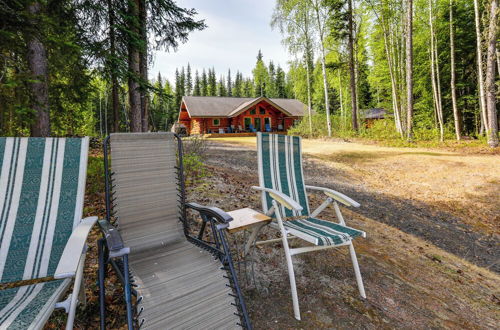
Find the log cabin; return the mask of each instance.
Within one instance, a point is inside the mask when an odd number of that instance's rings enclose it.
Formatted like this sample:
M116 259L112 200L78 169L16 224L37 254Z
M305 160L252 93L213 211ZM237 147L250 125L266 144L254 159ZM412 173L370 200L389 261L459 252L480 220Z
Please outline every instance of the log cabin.
M261 97L253 98L223 97L183 96L181 104L178 119L178 125L185 128L187 134L192 135L199 134L254 133L258 131L283 132L284 133L307 113L307 106L295 99L285 99Z

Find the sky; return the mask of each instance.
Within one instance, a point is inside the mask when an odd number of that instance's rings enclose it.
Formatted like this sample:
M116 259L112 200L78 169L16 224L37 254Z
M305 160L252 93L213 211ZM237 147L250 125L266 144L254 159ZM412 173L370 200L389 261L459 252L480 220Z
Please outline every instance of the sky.
M245 77L250 76L255 63L258 50L261 49L266 65L270 60L284 68L288 68L287 63L289 58L284 47L281 43L281 35L279 31L271 28L270 23L275 1L271 0L178 0L177 4L183 7L196 9L198 13L197 18L204 19L207 26L205 30L192 32L187 43L180 44L176 52L155 51L154 58L149 74L151 79L156 79L158 72L172 83L174 82L175 70L190 63L193 75L196 69L200 72L204 68L214 67L218 78L222 74L227 75L228 69L231 69L232 77L238 69Z

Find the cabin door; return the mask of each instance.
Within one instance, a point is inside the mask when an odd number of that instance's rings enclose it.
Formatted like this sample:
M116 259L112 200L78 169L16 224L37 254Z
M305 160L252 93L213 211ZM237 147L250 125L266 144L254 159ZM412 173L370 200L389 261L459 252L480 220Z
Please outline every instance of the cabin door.
M254 118L255 129L258 131L262 131L262 127L261 118Z

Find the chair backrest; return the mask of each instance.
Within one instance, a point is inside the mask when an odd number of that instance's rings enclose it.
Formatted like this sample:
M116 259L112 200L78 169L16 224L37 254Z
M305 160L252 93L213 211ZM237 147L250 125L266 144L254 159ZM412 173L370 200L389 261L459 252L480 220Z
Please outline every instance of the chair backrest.
M117 216L118 226L126 245L131 248L131 253L157 248L185 238L180 218L178 191L179 183L176 169L178 145L174 133L118 133L110 135L111 159L111 167L113 174L113 198L115 198L113 210Z
M82 217L88 152L88 138L5 138L0 138L0 158L1 162L0 177L0 283L4 283L45 277L53 275L71 233Z
M261 187L274 189L287 195L300 204L304 209L300 212L295 212L281 207L282 215L289 217L290 216L309 215L309 209L308 200L305 187L302 165L301 144L301 138L297 136L288 136L276 134L260 133L260 131L257 135L258 169L259 173L259 183ZM268 193L262 193L262 203L263 211L266 212L272 207L272 199Z

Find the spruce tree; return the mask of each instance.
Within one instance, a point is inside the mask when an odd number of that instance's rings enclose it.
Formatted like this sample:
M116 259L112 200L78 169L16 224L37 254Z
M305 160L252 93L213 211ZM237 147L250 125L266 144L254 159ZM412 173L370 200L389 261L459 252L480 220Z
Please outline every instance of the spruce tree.
M186 94L186 76L184 67L182 67L180 73L180 91L182 94L182 96L185 96Z
M255 97L266 96L266 85L269 79L268 71L263 61L263 56L261 51L259 50L257 57L256 65L252 72L255 86L254 87L254 91L253 96Z
M227 93L227 96L231 97L232 95L232 87L233 89L231 75L231 71L229 68L228 72L227 81L227 85L226 89Z
M222 97L228 96L227 95L227 91L226 89L224 77L221 75L219 79L219 81L217 85L217 96Z
M205 70L206 69L203 69L202 74L201 82L200 91L201 96L207 96L208 94L208 81L207 74Z
M174 107L179 110L182 99L183 95L184 97L183 90L183 83L181 77L177 68L176 67L175 76L175 100Z
M195 71L195 76L193 92L192 96L200 96L201 94L200 78L199 75L198 70Z
M191 68L189 63L188 62L187 68L185 85L185 89L186 95L191 95L192 93L193 85L192 81Z
M276 96L274 97L283 98L287 98L286 88L285 73L279 65L277 66L276 73L275 86Z
M208 81L208 95L211 96L216 96L217 94L217 81L216 77L215 70L214 68L210 69L209 68Z

